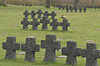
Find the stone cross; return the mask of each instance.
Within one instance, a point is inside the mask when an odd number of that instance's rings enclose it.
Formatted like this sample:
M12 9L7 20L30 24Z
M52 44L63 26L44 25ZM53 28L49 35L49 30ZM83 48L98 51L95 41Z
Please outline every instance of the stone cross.
M39 52L40 50L40 45L37 45L36 42L36 38L35 38L31 36L32 37L27 37L26 39L26 43L21 44L21 50L26 52L25 57L25 61L31 62L35 62L35 52Z
M70 9L70 12L73 12L73 7L68 8Z
M32 16L30 17L34 19L36 14L35 11L32 10L30 14Z
M59 27L59 22L57 22L57 19L53 19L53 22L50 23L50 26L52 26L52 30L57 30L58 25Z
M84 6L83 11L86 12L87 8L85 7Z
M66 7L66 12L69 12L69 7Z
M87 43L87 49L82 49L81 53L82 51L82 57L85 57L86 59L86 65L84 66L98 66L97 62L97 58L100 58L100 50L97 50L96 47L96 43Z
M82 12L82 8L80 6L79 11L80 12Z
M21 24L23 24L23 29L28 29L29 22L27 17L23 18L23 21L21 21Z
M18 43L16 43L16 37L12 36L11 36L7 37L7 38L6 42L3 42L2 44L2 48L5 49L6 49L6 54L5 58L8 59L16 59L16 50L20 50L20 44Z
M38 14L38 18L41 18L41 15L44 13L39 9L37 13Z
M59 10L61 10L61 5L59 5Z
M28 17L29 13L28 10L25 10L24 15L26 16L24 17Z
M77 65L77 61L76 56L81 56L81 49L79 48L77 48L77 43L73 41L68 41L67 43L67 47L63 47L62 50L62 55L67 55L67 57L66 64Z
M40 23L42 23L42 29L48 29L47 23L48 25L50 21L47 19L47 16L44 16L42 20L40 20Z
M59 50L60 48L60 42L58 41L56 41L56 35L46 35L46 40L41 40L41 48L46 48L45 56L44 60L45 62L52 61L50 62L56 61L56 50Z
M64 19L62 23L60 23L60 26L64 27L62 28L63 29L61 30L68 31L68 27L70 26L70 22L69 24L67 19Z
M31 23L32 27L33 25L32 29L34 30L37 30L38 28L39 23L40 24L38 20L35 18L34 18L32 22Z
M51 15L51 19L55 19L56 14L55 11L51 11L53 12L49 15Z
M49 15L48 11L44 11L46 12L42 15L47 16L47 19Z
M76 13L78 8L77 7L74 8L75 10Z

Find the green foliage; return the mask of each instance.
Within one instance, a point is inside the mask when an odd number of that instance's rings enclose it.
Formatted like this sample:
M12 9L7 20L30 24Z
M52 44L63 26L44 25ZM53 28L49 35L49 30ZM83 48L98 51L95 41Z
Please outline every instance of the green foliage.
M66 46L66 42L70 40L71 41L77 41L77 44L78 48L86 48L86 43L89 42L96 42L97 44L97 49L99 49L100 51L100 10L90 9L85 13L78 13L80 12L74 13L76 12L70 13L65 13L67 12L63 10L59 10L52 7L49 9L44 8L46 7L36 7L38 6L32 7L15 6L9 6L7 7L0 7L0 66L73 66L71 65L65 65L66 58L57 58L57 62L52 62L44 63L43 60L45 53L45 49L41 49L39 53L38 51L36 54L36 62L34 63L25 62L24 59L24 55L18 55L17 53L17 59L15 60L8 60L4 59L6 51L3 49L2 48L2 42L5 42L7 36L16 36L17 42L20 43L25 43L25 40L27 36L35 36L37 40L37 43L40 44L41 42L41 40L45 40L45 36L48 34L53 34L57 36L57 40L59 38L63 39L58 41L61 41L61 45L62 47ZM44 11L46 10L50 12L54 10L57 14L57 18L59 22L62 22L62 19L60 17L62 14L67 17L69 21L71 24L70 29L69 27L69 32L63 31L61 31L61 26L59 26L57 31L52 31L50 25L47 26L49 26L49 30L41 30L41 25L39 26L39 30L32 30L32 26L29 26L29 29L25 30L22 29L22 25L20 24L22 19L23 19L23 12L27 9L28 9L30 13L32 9L33 10L37 11L38 9L42 9L42 11ZM85 58L79 57L77 57L78 63L78 65L76 66L85 66ZM61 52L59 51L58 50L56 56L61 56ZM100 66L100 59L98 59L98 65ZM29 19L31 22L31 19L29 15ZM19 52L23 52L21 51L16 51Z

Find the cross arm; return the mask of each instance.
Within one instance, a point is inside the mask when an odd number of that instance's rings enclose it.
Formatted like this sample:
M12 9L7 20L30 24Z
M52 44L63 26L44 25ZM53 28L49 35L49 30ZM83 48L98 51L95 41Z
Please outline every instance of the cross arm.
M5 49L7 49L7 45L8 46L6 42L3 42L2 44L2 48Z
M20 43L14 43L13 48L13 49L18 50L20 50Z
M22 43L24 44L21 44L21 50L23 51L27 51L24 49L27 49L26 44Z

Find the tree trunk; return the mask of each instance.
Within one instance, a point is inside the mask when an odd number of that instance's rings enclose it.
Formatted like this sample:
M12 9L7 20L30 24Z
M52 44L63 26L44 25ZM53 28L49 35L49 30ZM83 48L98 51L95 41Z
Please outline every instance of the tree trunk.
M2 6L6 6L6 0L0 0L0 5Z
M78 5L79 0L75 0L74 5L74 7L77 7Z
M95 5L95 0L92 0L92 7L96 6Z
M50 8L50 0L46 0L46 8Z

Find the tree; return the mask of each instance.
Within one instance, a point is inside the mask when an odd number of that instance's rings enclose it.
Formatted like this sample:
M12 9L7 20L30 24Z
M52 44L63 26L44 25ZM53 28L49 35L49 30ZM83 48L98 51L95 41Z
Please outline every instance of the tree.
M0 0L0 5L3 6L8 6L6 4L6 0Z
M94 8L95 4L95 0L92 0L92 5Z
M50 0L46 0L46 8L50 8Z
M74 0L75 2L74 3L74 7L77 7L78 5L79 0Z

